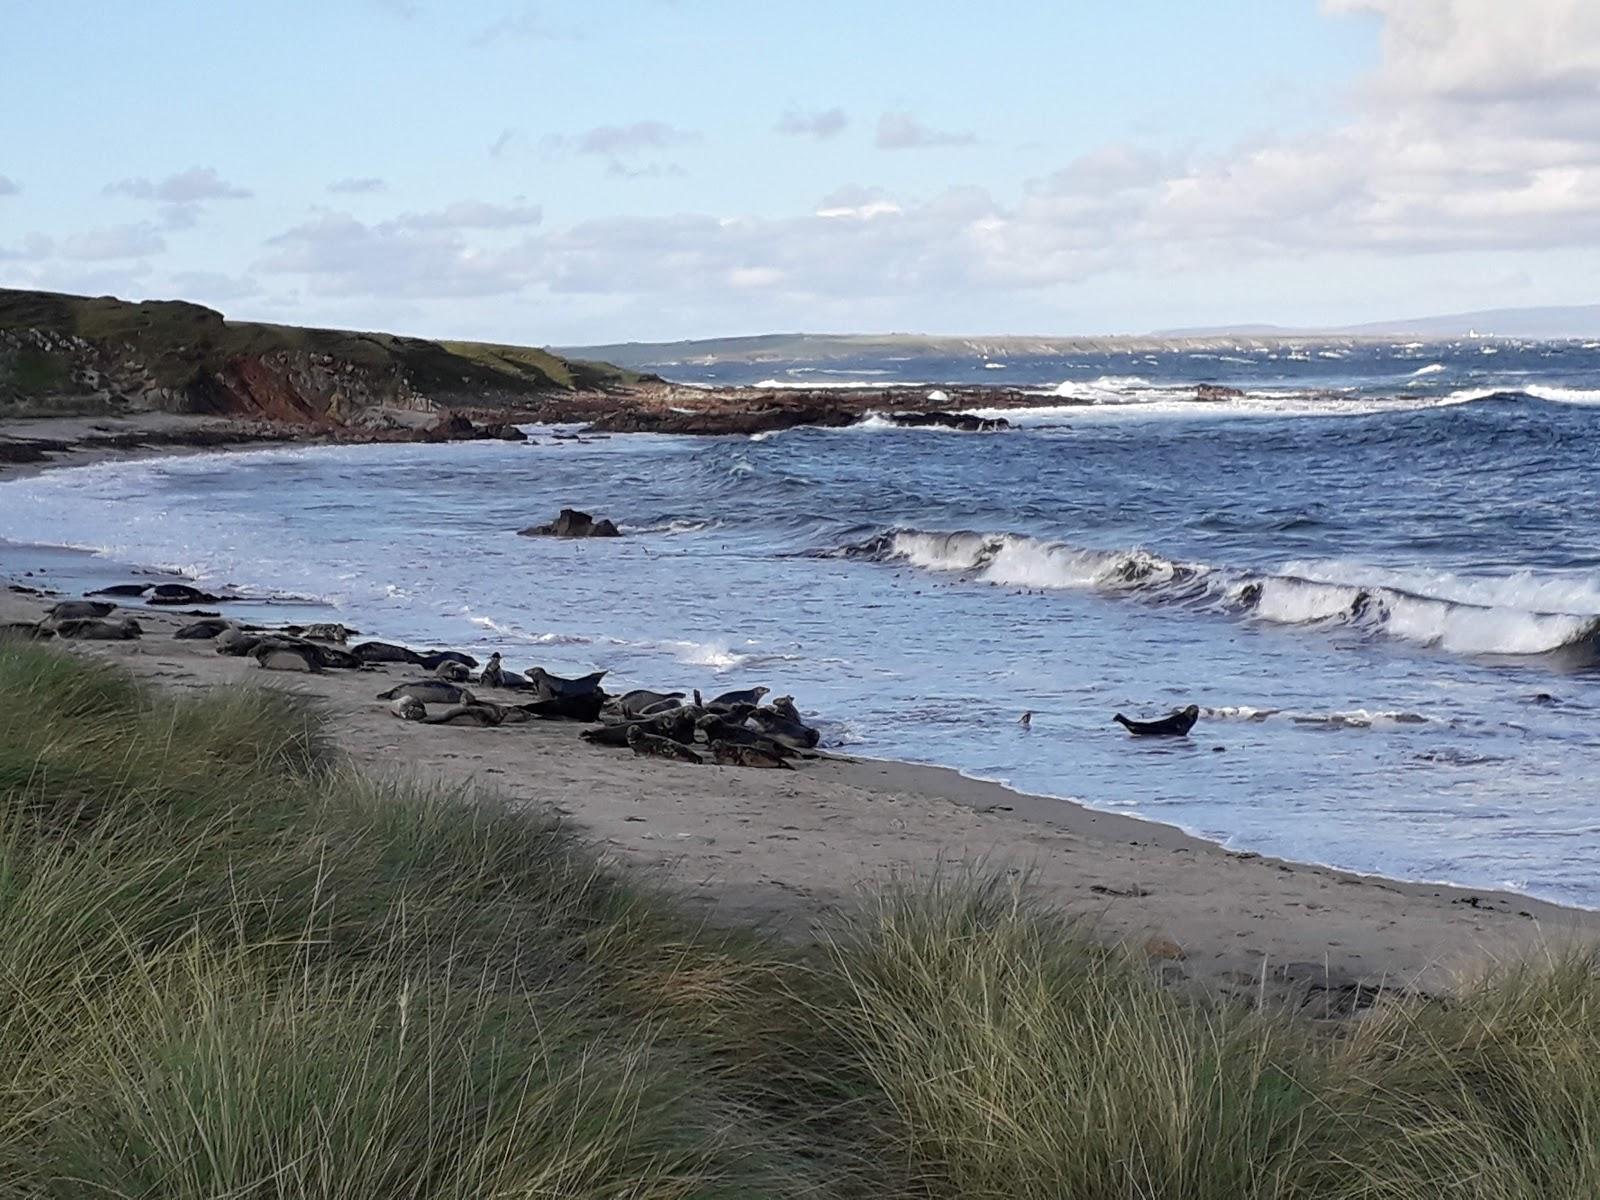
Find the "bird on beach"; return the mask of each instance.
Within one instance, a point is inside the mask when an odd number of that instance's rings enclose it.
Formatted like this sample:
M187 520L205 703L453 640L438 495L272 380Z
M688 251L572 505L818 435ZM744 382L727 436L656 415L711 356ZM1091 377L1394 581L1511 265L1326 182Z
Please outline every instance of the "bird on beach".
M1031 728L1031 722L1033 714L1032 710L1027 710L1022 713L1017 722L1018 725L1024 728Z

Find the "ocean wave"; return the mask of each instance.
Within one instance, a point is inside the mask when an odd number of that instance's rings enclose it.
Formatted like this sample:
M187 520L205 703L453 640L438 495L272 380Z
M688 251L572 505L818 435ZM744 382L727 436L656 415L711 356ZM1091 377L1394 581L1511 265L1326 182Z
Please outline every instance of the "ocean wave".
M892 530L827 553L837 556L904 563L921 569L962 574L977 582L1039 590L1084 590L1215 612L1277 625L1348 629L1368 636L1392 638L1456 654L1484 656L1557 656L1575 666L1600 665L1600 584L1588 577L1538 577L1527 571L1504 577L1469 578L1427 571L1398 572L1338 563L1292 563L1276 573L1173 560L1142 548L1095 549L1013 534Z
M1443 373L1449 369L1444 364L1436 362L1417 369L1410 374L1409 378L1418 378Z

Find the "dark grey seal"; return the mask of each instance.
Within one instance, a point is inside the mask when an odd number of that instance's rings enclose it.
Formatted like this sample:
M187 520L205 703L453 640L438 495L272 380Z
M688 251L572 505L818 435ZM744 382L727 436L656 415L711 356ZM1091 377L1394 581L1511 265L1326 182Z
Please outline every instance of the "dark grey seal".
M96 619L81 619L60 621L55 624L56 631L62 638L71 639L116 641L136 639L142 635L142 627L133 619L125 618L115 622Z
M719 695L708 702L705 707L714 712L726 710L742 705L757 706L771 690L763 685L748 689L732 691Z
M703 759L695 751L678 742L646 733L636 725L629 727L627 731L627 744L637 756L652 756L695 764L703 764Z
M61 601L48 609L48 615L51 619L58 620L97 619L108 616L116 609L116 605L110 602L86 600Z
M601 682L608 672L600 671L578 678L565 678L553 675L541 667L532 667L526 674L528 681L543 695L549 697L586 695L600 691Z
M714 761L719 764L753 768L788 770L794 769L783 756L760 747L718 740L710 743L710 748Z
M686 693L680 692L660 693L645 689L635 689L611 700L610 707L626 718L637 718L645 714L646 710L667 701L681 700Z
M1192 704L1180 710L1175 710L1167 717L1152 721L1131 720L1118 712L1112 719L1136 736L1157 737L1176 737L1187 736L1199 718L1199 707Z

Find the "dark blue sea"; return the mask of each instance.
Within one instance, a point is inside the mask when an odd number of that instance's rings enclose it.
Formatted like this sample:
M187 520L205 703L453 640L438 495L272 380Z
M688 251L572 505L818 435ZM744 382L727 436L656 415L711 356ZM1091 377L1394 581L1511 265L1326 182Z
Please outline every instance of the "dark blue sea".
M266 611L327 615L390 637L505 651L510 662L572 673L608 667L619 684L721 689L760 683L794 694L835 745L855 753L940 763L1020 788L1179 825L1236 847L1408 878L1518 889L1560 901L1600 907L1600 345L1471 339L1458 343L1098 356L660 364L658 371L686 383L861 386L993 383L1037 393L1007 433L969 434L863 425L744 438L612 437L570 442L536 427L534 442L282 449L93 466L0 484L0 539L96 551L100 574L137 562L248 589ZM564 505L615 518L629 535L613 542L559 543L514 535ZM1109 720L1115 711L1147 717L1193 701L1204 716L1186 741L1134 742ZM1239 388L1245 395L1218 403L1193 400L1199 382Z

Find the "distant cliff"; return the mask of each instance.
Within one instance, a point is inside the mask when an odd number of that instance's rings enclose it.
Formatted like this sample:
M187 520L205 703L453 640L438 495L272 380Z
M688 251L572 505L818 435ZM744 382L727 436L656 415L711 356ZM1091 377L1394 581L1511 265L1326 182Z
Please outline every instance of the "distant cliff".
M540 349L229 321L212 309L180 301L133 302L0 288L0 413L24 413L62 404L99 405L109 410L149 410L259 419L314 427L364 429L403 427L434 419L444 410L459 409L536 413L551 404L566 405L581 393L610 394L638 381L638 375L605 364L569 359Z

